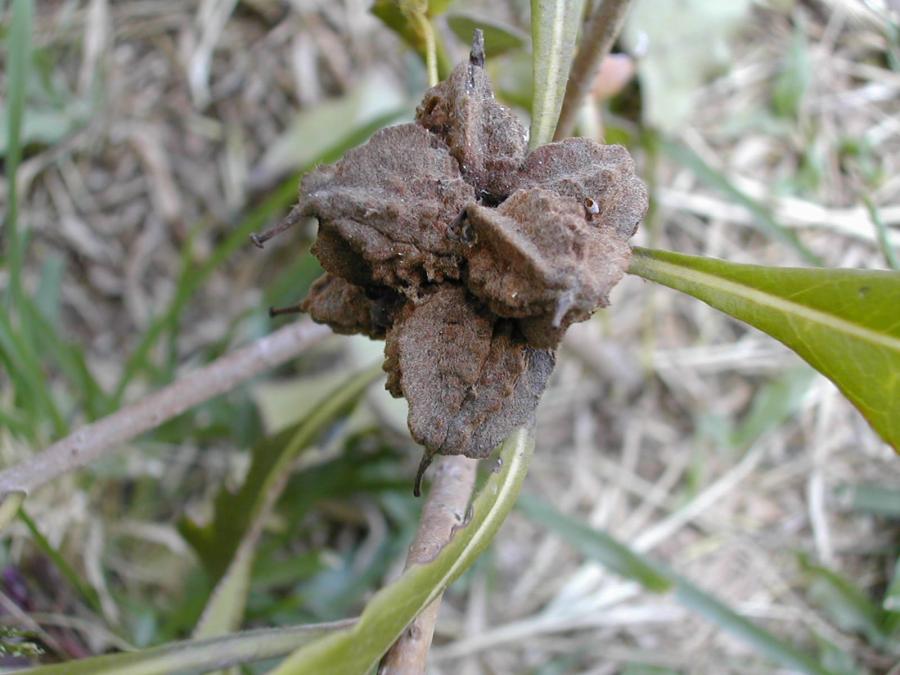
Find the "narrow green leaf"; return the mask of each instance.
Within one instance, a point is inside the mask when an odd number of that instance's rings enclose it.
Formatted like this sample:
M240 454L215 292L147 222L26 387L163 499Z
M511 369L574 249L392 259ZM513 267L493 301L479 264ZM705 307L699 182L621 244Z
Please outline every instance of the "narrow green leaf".
M649 590L655 593L661 593L671 590L672 583L659 571L655 565L618 542L605 532L594 529L583 523L564 515L545 502L531 495L521 496L518 506L529 518L558 534L587 556L602 563L605 567L622 576L636 581Z
M21 507L18 513L20 519L26 526L31 534L34 543L53 563L72 588L76 590L93 610L99 615L103 615L100 599L95 589L88 584L75 570L53 545L49 542L25 510Z
M5 171L7 184L7 204L4 231L8 256L11 297L15 303L22 296L21 279L22 261L24 255L23 236L19 231L18 214L18 195L16 187L17 174L22 155L21 137L25 105L25 98L31 54L33 8L31 0L13 0L6 64L7 111Z
M516 501L533 451L533 439L528 431L519 429L507 438L501 449L502 469L490 476L473 503L470 523L460 529L432 562L410 568L395 582L381 590L371 600L353 629L338 632L302 647L273 671L273 675L305 675L309 673L320 675L363 675L373 668L409 623L467 569L490 543Z
M209 523L203 526L186 519L178 523L181 533L195 549L204 565L216 582L222 577L234 558L240 545L260 514L266 510L268 502L278 496L272 492L280 489L280 482L285 479L291 465L299 453L309 445L335 417L355 403L372 381L383 373L379 365L355 374L322 397L318 405L311 407L307 416L296 425L263 442L254 449L251 466L243 485L234 493L224 489L215 498L215 515Z
M24 501L26 496L24 492L19 491L17 492L12 492L4 496L0 502L0 532L17 516L20 507Z
M736 318L746 322L781 341L834 382L885 440L900 453L900 313L900 272L847 269L776 268L730 263L725 261L662 251L636 248L629 272L687 293Z
M894 569L893 577L885 593L882 603L882 608L887 611L896 614L900 614L900 557L897 558Z
M823 609L842 631L860 633L875 647L888 650L894 653L900 653L900 642L894 642L886 629L888 624L889 614L869 598L866 593L846 578L834 571L822 566L811 563L805 556L800 556L800 563L808 582L808 591L813 601Z
M802 243L795 233L776 220L767 208L735 186L724 174L707 164L703 159L687 146L667 140L661 140L660 147L673 159L693 171L698 178L711 187L716 189L751 212L760 226L761 231L773 239L781 242L796 251L804 261L814 265L823 265L822 260Z
M730 441L733 448L743 449L749 447L755 440L770 430L777 428L797 411L814 380L815 372L804 365L788 370L763 387L755 394L749 411L731 435Z
M890 518L900 519L900 488L875 485L871 484L841 485L837 491L837 497L851 509Z
M303 644L351 624L352 620L329 623L295 626L291 627L253 630L211 639L174 642L163 646L135 652L106 655L18 671L24 675L174 675L207 671L284 656Z
M485 55L489 58L495 57L507 52L527 48L529 44L529 36L518 29L493 19L489 19L468 13L459 12L447 15L446 20L448 26L459 39L466 45L470 42L475 29L481 29L484 35L485 45Z
M672 571L634 551L605 533L599 532L556 510L551 506L532 498L522 503L524 513L542 524L589 557L607 566L613 571L644 584L645 579L653 585L644 585L650 590L658 592L671 588L678 602L754 648L763 656L794 670L811 675L833 675L805 653L799 651L743 617L713 596Z
M529 147L534 148L549 142L555 131L563 99L583 13L583 0L531 0L531 11L533 82L532 118Z
M869 197L864 197L863 201L869 214L871 220L876 230L877 240L884 256L885 260L890 268L894 270L900 270L900 260L889 240L888 229L883 221L875 204Z

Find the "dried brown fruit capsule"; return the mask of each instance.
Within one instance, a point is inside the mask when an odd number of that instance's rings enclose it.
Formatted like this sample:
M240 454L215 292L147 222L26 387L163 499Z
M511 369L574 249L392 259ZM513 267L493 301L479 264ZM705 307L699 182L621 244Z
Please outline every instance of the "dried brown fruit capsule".
M530 421L555 363L553 352L567 326L607 304L609 292L625 272L631 252L627 242L647 208L647 194L625 149L576 138L549 144L526 155L525 131L512 112L495 101L484 70L481 38L478 31L469 62L458 66L448 80L427 91L414 123L385 129L332 165L319 167L302 180L299 203L275 234L308 215L319 219L319 232L313 250L328 273L315 283L302 306L317 321L327 323L340 333L359 333L386 340L385 363L388 391L409 400L409 431L426 448L416 485L434 454L457 454L483 458L512 430ZM272 236L269 232L254 240L257 244Z

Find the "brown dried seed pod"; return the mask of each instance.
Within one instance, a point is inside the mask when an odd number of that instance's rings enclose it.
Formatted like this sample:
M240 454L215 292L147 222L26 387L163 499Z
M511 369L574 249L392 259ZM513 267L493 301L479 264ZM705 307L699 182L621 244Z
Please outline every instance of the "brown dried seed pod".
M533 349L512 334L511 324L497 320L470 298L461 286L444 285L415 307L406 305L387 337L385 369L389 373L388 388L395 396L404 396L409 402L409 425L412 437L426 448L426 458L434 454L459 454L479 458L487 457L509 432L530 420L553 367L554 357L550 351Z
M467 255L468 264L466 282L470 291L485 302L497 316L520 319L520 327L531 346L546 348L555 347L567 326L572 322L586 319L595 309L608 304L608 293L624 274L630 257L630 246L615 230L587 221L583 202L543 189L532 188L517 191L496 209L472 205L466 211L475 235L475 241Z
M372 288L368 290L350 283L343 279L326 273L317 279L312 285L308 294L300 306L301 310L308 313L314 321L328 325L338 334L363 334L375 339L384 339L388 328L393 324L393 316L403 303L403 299L388 288Z
M414 296L420 284L458 278L460 261L458 245L448 234L452 221L466 204L474 199L474 189L460 177L458 165L441 141L417 125L407 124L384 129L378 132L362 147L350 151L336 164L319 167L302 180L300 202L303 213L319 218L319 235L313 250L326 270L359 285L378 285L405 289Z
M634 173L634 162L626 149L618 145L601 145L592 140L584 138L571 138L539 147L528 155L519 172L517 189L542 188L583 201L589 198L597 205L597 213L590 219L598 224L611 228L622 237L628 238L633 235L648 206L648 196L645 185Z
M495 101L490 82L483 68L483 52L479 55L475 46L468 63L458 65L448 79L429 89L417 109L416 121L443 140L459 163L464 178L477 189L479 199L492 204L498 203L511 193L515 186L517 170L524 158L527 147L527 132L513 112Z

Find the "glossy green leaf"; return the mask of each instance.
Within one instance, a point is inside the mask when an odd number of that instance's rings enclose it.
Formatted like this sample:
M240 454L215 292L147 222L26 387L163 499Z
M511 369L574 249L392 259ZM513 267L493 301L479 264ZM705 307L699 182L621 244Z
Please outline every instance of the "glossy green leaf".
M531 0L533 88L532 116L529 147L534 148L549 142L552 138L556 128L563 99L583 13L583 0Z
M598 531L532 497L522 502L522 509L526 515L558 535L573 547L617 573L641 583L651 591L660 592L670 588L678 602L749 645L762 655L795 671L812 675L834 675L809 656L784 642L734 611L715 597L662 565L629 548L606 533Z
M172 675L201 672L228 667L239 664L280 657L291 652L299 646L336 630L346 628L353 620L329 623L255 630L210 639L175 642L159 647L133 652L106 655L18 671L30 675Z
M484 18L473 14L460 12L447 15L446 20L448 26L464 44L470 43L475 29L481 29L484 35L485 47L485 54L487 58L495 57L510 51L527 48L529 44L529 36L518 29L493 19Z
M900 272L848 269L778 268L730 263L725 261L670 252L636 248L629 272L689 294L734 317L762 330L787 345L814 367L832 380L886 441L900 451Z
M371 599L356 625L351 629L338 632L302 647L273 671L275 675L305 675L312 672L321 675L363 675L373 668L409 623L467 569L490 543L516 501L533 451L533 440L526 430L517 430L508 437L501 449L502 469L490 476L473 503L469 523L460 529L432 562L410 568L395 582L381 590Z

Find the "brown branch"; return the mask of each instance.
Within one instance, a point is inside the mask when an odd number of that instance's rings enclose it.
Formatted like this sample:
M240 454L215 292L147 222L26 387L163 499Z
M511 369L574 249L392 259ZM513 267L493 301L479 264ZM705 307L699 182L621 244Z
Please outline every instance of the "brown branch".
M432 561L451 538L455 529L463 524L475 482L477 461L460 455L444 457L434 472L431 488L423 508L417 533L408 553L406 568ZM425 672L427 658L441 601L440 596L426 607L391 648L382 660L378 675L418 675Z
M269 335L231 353L127 407L82 428L36 455L0 473L0 497L17 492L27 493L63 474L83 466L120 447L124 443L201 403L230 390L242 382L264 371L284 363L330 333L330 329L307 320L290 324Z
M577 113L586 94L590 91L604 57L608 54L623 25L631 0L601 0L600 6L596 10L586 26L577 52L572 65L560 114L553 140L560 140L568 136L572 131Z

